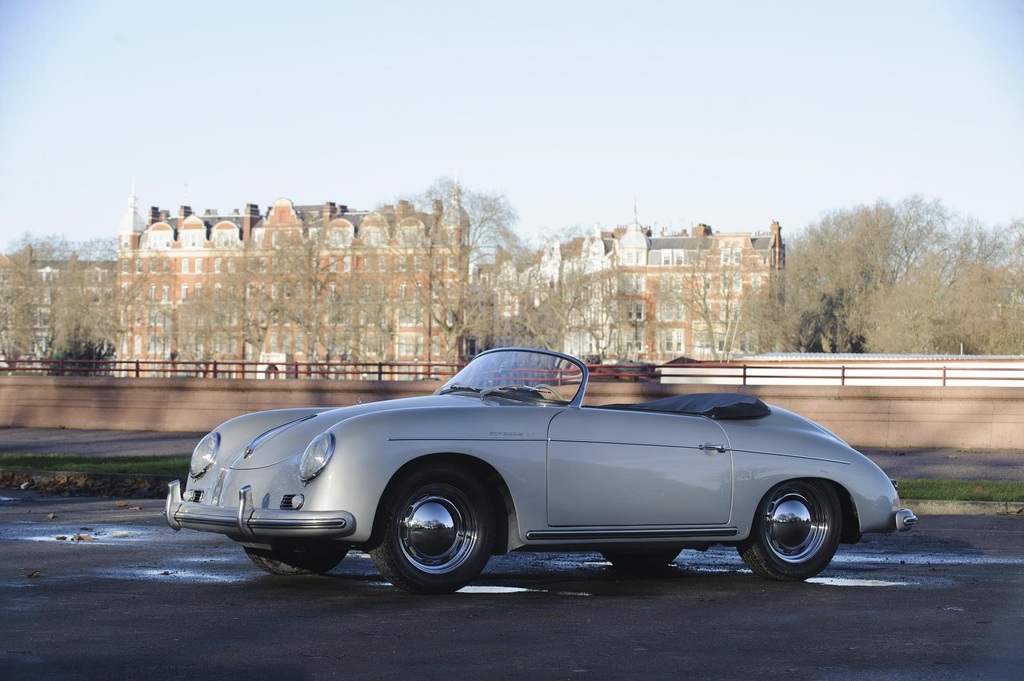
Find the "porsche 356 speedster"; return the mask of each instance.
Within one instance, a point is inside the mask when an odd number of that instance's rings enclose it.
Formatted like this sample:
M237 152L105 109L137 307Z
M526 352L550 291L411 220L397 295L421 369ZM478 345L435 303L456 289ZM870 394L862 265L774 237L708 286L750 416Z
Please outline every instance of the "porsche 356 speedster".
M616 567L636 569L667 565L684 549L704 549L715 544L735 546L752 572L776 580L803 580L818 574L830 563L840 543L856 543L863 534L908 530L917 517L901 505L895 485L878 467L826 429L795 414L746 395L715 393L680 395L638 404L583 406L588 379L587 365L567 355L534 349L504 348L482 353L432 395L336 408L283 409L253 413L229 420L204 437L195 448L186 486L171 482L165 512L169 526L221 533L241 544L255 565L274 574L326 573L354 549L366 551L388 582L413 593L447 593L474 582L491 556L517 550L598 551Z

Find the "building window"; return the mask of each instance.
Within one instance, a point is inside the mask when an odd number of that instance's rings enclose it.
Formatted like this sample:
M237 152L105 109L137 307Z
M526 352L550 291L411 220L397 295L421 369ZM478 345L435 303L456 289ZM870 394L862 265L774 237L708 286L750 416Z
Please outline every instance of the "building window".
M189 293L189 284L182 284L181 289L181 294L180 301L187 301Z
M681 353L684 349L684 335L682 330L676 329L662 331L662 341L661 348L662 352L671 353Z
M658 321L668 322L685 320L685 306L680 302L663 301L658 303L657 316L658 314Z
M181 274L189 274L189 263L188 259L181 259Z
M196 257L195 262L195 273L199 274L202 273L202 259Z
M742 293L742 275L734 272L728 272L723 274L721 284L723 295L728 296L731 294L737 295Z
M399 334L398 341L397 354L401 357L416 357L423 354L423 337L419 334Z

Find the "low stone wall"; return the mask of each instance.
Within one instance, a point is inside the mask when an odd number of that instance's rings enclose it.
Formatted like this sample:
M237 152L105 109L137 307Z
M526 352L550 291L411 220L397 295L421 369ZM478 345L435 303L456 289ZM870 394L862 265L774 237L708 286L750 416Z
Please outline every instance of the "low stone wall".
M0 427L144 430L171 432L208 431L226 419L252 411L284 407L339 406L427 394L438 387L437 381L415 382L284 380L62 378L58 377L2 376L0 380ZM952 388L756 386L741 391L815 420L856 446L893 448L944 447L991 449L1024 449L1024 388ZM731 388L650 383L593 382L588 392L588 404L640 401L689 392L728 392Z

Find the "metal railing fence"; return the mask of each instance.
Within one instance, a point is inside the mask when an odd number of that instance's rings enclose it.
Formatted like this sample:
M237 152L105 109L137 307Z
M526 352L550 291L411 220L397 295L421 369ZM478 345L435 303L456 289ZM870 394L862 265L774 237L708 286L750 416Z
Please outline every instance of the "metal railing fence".
M1024 387L1024 359L931 361L803 362L653 364L589 365L592 380L640 382L654 381L669 384L732 386L793 385L816 386L1011 387ZM303 379L400 381L405 380L446 380L465 365L460 363L387 361L377 362L265 362L234 360L0 360L0 375L99 376L124 378Z

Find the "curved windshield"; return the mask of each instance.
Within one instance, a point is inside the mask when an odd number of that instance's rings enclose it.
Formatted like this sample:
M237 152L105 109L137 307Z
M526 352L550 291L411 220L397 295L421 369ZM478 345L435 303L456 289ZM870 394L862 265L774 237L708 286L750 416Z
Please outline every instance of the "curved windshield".
M463 393L507 399L513 401L549 403L578 406L582 401L587 372L583 364L567 356L540 350L512 349L500 349L482 353L438 390L437 394Z

